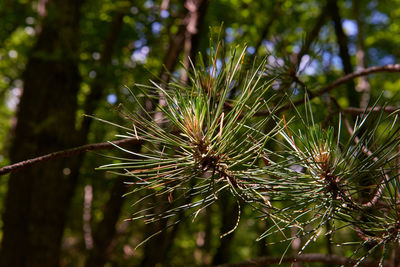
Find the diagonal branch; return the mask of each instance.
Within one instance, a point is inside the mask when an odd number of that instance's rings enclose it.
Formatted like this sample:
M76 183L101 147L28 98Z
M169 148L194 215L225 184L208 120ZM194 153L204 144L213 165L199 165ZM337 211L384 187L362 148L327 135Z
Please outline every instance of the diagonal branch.
M400 72L400 64L388 64L390 65L379 66L375 66L357 71L344 76L325 86L315 91L308 91L308 95L310 100L314 98L318 97L328 92L345 83L358 77L369 75L374 73L385 72ZM276 110L281 113L282 111L291 109L293 106L298 106L304 104L304 99L299 99L283 106ZM343 111L349 113L362 113L366 110L357 108L348 108ZM255 116L265 116L271 113L267 110L261 110L257 112L256 111ZM394 112L398 110L397 108L393 107L385 107L384 110L386 112ZM224 105L228 109L233 108L228 102ZM382 108L376 107L372 111L378 111Z
M257 42L254 46L255 50L255 52L252 57L254 58L257 54L257 53L260 49L264 40L268 37L272 26L275 21L281 16L282 12L281 7L283 3L283 1L276 1L272 7L272 11L267 22L264 25L263 29L261 30L261 34L258 36L260 37Z
M369 75L374 73L383 72L400 72L400 64L390 64L382 66L375 66L348 74L323 87L322 87L314 92L308 90L309 98L310 100L314 98L318 97L332 90L340 85L344 84L358 77ZM279 109L278 111L289 110L292 106L292 104L287 104ZM297 106L305 103L303 99L298 100L293 102L293 105Z
M382 180L379 184L378 182L378 187L372 199L366 203L361 204L362 207L368 207L368 208L373 206L377 203L381 196L385 187L383 182ZM346 117L343 117L344 122L347 129L350 135L354 135L354 131ZM366 155L371 156L374 154L364 146L362 146L362 150ZM386 182L389 182L390 178L382 169L381 171L385 178ZM360 139L356 136L354 140L357 145L360 143ZM376 156L372 158L375 163L379 160Z
M28 167L33 165L51 160L69 157L81 154L89 151L102 150L110 149L115 148L115 144L119 146L129 144L137 144L143 141L133 138L131 139L125 139L117 141L111 142L105 142L85 145L65 150L55 152L51 153L31 159L30 159L0 168L0 176L14 171L23 168Z

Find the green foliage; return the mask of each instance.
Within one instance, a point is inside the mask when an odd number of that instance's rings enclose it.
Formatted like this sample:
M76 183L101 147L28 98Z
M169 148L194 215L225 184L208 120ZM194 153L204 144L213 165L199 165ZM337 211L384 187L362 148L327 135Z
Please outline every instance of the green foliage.
M213 64L208 67L201 60L199 66L191 66L188 86L176 81L159 85L152 81L153 86L138 85L146 97L160 103L154 115L142 107L141 111L133 113L121 108L121 114L132 124L132 128L119 126L128 132L122 138L136 138L147 142L141 154L121 148L124 152L134 155L133 159L119 158L121 162L104 165L100 168L132 178L133 193L146 189L145 197L138 201L145 201L151 195L156 195L169 202L160 213L139 213L134 219L145 218L148 223L175 216L181 211L195 209L191 214L194 220L200 212L218 199L223 190L230 190L240 203L248 203L272 225L257 240L282 232L281 240L293 242L294 238L306 236L307 240L300 253L330 225L331 229L328 234L332 236L339 230L347 228L355 229L362 238L360 247L368 247L366 254L356 250L353 255L361 262L376 249L395 244L399 239L399 221L397 207L399 188L397 172L399 168L397 148L400 144L397 113L390 114L366 112L357 118L353 127L344 119L348 134L342 129L341 115L337 125L332 124L324 128L314 120L311 102L305 97L305 112L293 105L294 115L289 122L279 119L277 111L285 98L271 97L266 100L272 81L262 82L267 71L265 60L248 72L242 64L246 49L238 53L235 49L221 67L217 67L219 44L216 51L211 50L209 61ZM297 232L296 236L287 236L283 233L293 229ZM260 110L268 111L265 117L256 116ZM280 149L269 150L265 144ZM237 226L222 235L230 234ZM140 102L133 93L135 101Z

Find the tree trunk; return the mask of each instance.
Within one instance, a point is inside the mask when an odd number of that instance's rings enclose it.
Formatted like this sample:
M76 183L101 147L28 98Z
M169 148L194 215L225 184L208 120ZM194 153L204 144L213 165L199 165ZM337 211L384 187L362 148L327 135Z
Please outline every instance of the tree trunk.
M361 70L365 69L367 65L365 56L364 29L364 23L361 17L360 12L361 12L360 8L359 1L353 1L353 12L357 25L358 32L357 33L356 48L356 52L357 70ZM367 107L370 99L370 85L367 77L362 76L358 80L356 87L356 90L362 94L361 98L360 107L365 108Z
M346 35L343 30L342 24L342 20L340 15L339 8L337 4L337 0L328 0L328 6L332 20L333 20L334 24L335 33L337 38L337 42L339 46L339 54L342 61L343 68L344 74L349 74L353 72L353 68L351 63L351 59L348 48L348 39ZM359 106L360 100L359 94L356 92L354 80L350 80L347 84L347 95L349 100L350 106L357 107Z
M96 70L97 74L90 87L90 93L85 100L84 106L84 110L85 114L92 115L96 111L99 102L103 96L105 90L106 84L108 84L110 80L110 68L112 57L114 51L122 29L123 23L123 19L125 12L121 10L117 10L114 14L104 41L103 48L100 59L100 66ZM82 123L80 130L81 142L86 143L91 124L93 120L91 119L84 119Z
M116 232L116 226L124 200L123 195L126 191L127 187L124 183L125 178L119 178L115 180L111 193L110 198L107 203L103 213L104 213L104 217L97 227L97 228L93 235L94 243L93 249L90 251L89 256L86 262L86 267L102 267L108 261L110 254L110 249L109 249Z
M226 236L226 234L236 227L238 212L238 207L236 201L233 201L232 197L229 192L225 191L224 193L219 196L218 204L220 205L222 224L221 222L220 235L225 235L220 240L220 244L213 258L213 265L223 264L229 262L231 251L231 246L235 232L234 231Z
M300 66L301 61L302 57L308 53L309 53L311 47L313 42L318 38L320 31L322 27L325 23L327 19L329 11L329 4L326 4L321 10L321 12L319 16L316 20L314 24L312 29L308 32L304 42L298 54L294 57L293 61L295 65Z
M75 126L75 114L77 107L77 101L76 97L80 84L80 77L77 64L78 35L80 12L83 1L79 0L68 1L64 0L54 0L49 3L47 15L43 22L42 29L36 44L31 52L23 77L24 85L24 91L20 101L18 113L18 121L15 131L15 135L10 152L10 158L13 163L36 156L74 146ZM11 173L5 205L2 247L0 258L0 266L58 266L61 239L64 227L70 197L76 181L70 179L69 160L61 159Z
M198 49L199 45L205 17L207 9L209 4L209 0L197 0L195 1L186 1L185 6L188 11L188 13L185 19L186 21L186 28L184 42L184 52L183 63L186 69L190 70L190 65L189 58L195 65L196 56ZM183 72L181 78L182 83L186 84L187 82L188 76L186 72Z
M0 47L3 47L5 42L14 31L24 23L24 18L27 17L30 11L30 4L26 2L17 1L13 0L6 0L2 2L0 10L0 16L2 20L2 26L0 29Z
M276 20L278 18L281 16L281 11L282 1L277 1L272 5L271 12L272 14L268 16L268 21L264 24L262 29L260 29L261 31L261 35L260 33L259 38L254 47L255 51L252 59L254 59L262 46L264 40L268 37L271 30L271 28L273 24Z

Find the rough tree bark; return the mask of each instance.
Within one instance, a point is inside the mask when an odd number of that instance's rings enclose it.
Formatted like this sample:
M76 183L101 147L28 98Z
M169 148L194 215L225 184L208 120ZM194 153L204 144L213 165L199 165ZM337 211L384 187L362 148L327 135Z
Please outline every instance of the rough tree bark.
M24 88L17 115L18 121L15 131L15 135L10 152L10 158L13 163L32 157L67 148L74 145L75 127L75 114L77 106L76 96L79 89L80 79L77 63L77 55L80 12L84 0L55 0L49 2L46 16L36 43L32 50L23 76ZM5 206L2 248L0 256L0 266L58 266L61 239L64 227L68 205L68 198L74 183L69 176L69 160L63 159L30 168L22 169L11 174Z

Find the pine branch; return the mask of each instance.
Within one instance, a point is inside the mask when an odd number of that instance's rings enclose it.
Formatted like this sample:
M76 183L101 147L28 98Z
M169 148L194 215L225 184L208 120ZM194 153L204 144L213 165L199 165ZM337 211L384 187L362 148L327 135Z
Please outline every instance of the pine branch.
M125 139L117 141L111 142L105 142L85 145L65 150L55 152L34 158L23 161L10 165L0 168L0 176L14 171L23 168L31 166L35 164L41 163L52 160L69 157L80 154L90 151L99 150L103 150L115 148L114 144L119 146L129 144L136 144L143 141L132 138L133 139Z
M55 159L68 157L94 150L101 150L110 149L114 147L111 143L106 142L102 143L90 144L61 151L54 152L46 155L27 160L10 165L0 168L0 176L11 172L21 168L31 166L35 164ZM309 92L309 99L312 99L330 91L340 85L348 81L358 77L380 72L400 72L400 64L396 64L392 65L391 64L383 66L374 66L369 68L354 72L338 79L332 83L319 89L315 93ZM114 144L120 145L138 142L136 139L127 139L125 140L115 141ZM361 109L353 108L348 108L343 110L346 112L361 113ZM268 110L260 110L255 115L262 116L270 114ZM393 112L397 110L395 107L385 107L384 112ZM281 107L278 111L290 109L292 104ZM297 106L304 103L304 100L299 100L292 103ZM379 111L381 107L375 107L372 111ZM226 104L226 108L231 108L230 104Z
M236 267L265 266L271 264L285 263L304 262L315 262L326 263L350 266L354 266L357 262L357 260L336 255L329 255L323 254L311 253L309 254L305 254L282 257L276 257L270 256L262 257L257 259L249 260L239 263L234 263L228 264L218 265L218 267ZM357 266L374 267L379 266L379 263L375 261L363 261ZM387 264L383 264L383 266L390 266Z

